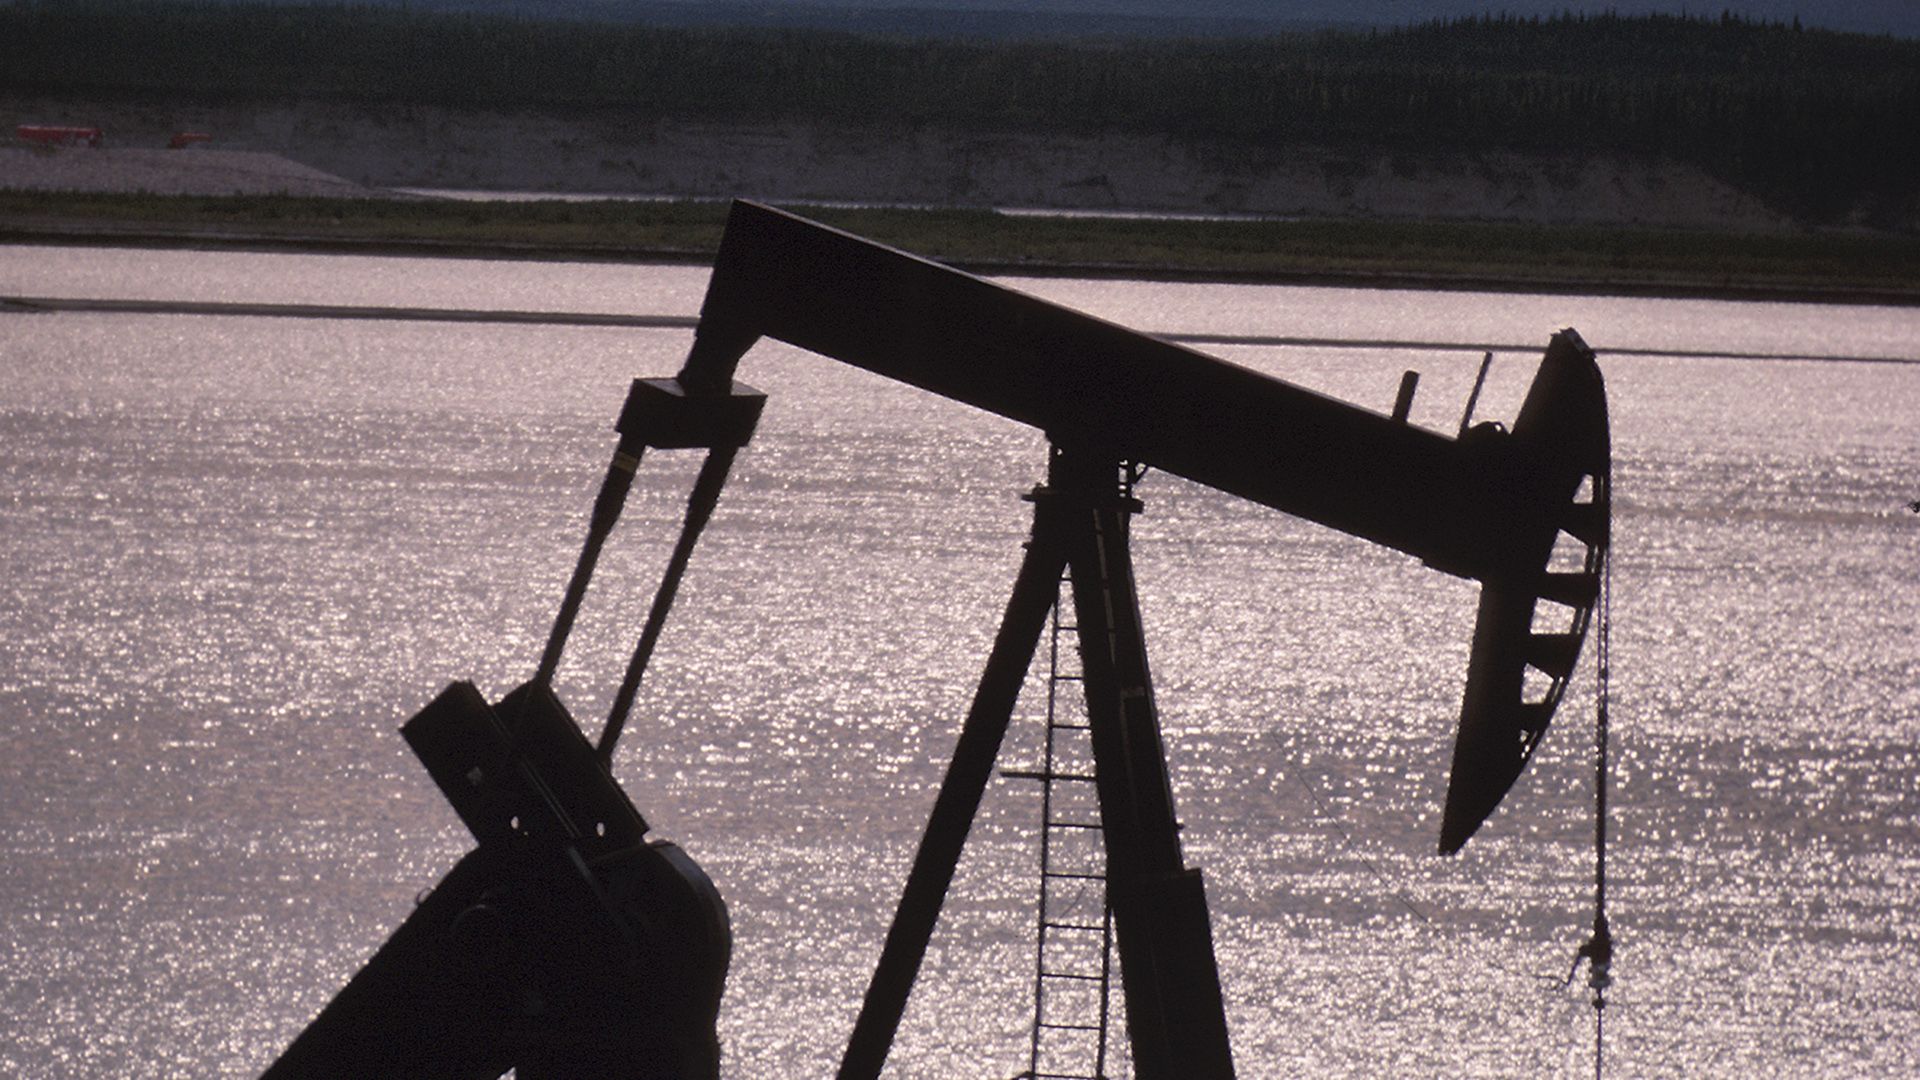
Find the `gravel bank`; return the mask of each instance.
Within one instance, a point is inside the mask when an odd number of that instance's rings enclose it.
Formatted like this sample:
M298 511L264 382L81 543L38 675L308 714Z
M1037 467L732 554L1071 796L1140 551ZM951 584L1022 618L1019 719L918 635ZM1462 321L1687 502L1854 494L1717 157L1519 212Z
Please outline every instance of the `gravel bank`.
M241 150L92 148L72 147L0 149L0 189L180 195L232 195L373 196L382 192L270 152Z
M1021 207L1079 210L1679 227L1751 232L1791 228L1790 223L1751 197L1688 165L1604 155L1562 156L1440 153L1413 155L1213 144L1169 136L952 131L929 128L890 130L815 124L724 125L644 120L611 109L559 115L398 105L384 108L331 102L188 104L81 102L0 96L0 121L98 125L111 146L162 146L174 130L206 131L226 150L118 151L128 164L81 172L76 151L28 163L37 172L24 183L11 165L0 166L0 185L101 190L284 191L348 195L390 188L422 188L927 205Z

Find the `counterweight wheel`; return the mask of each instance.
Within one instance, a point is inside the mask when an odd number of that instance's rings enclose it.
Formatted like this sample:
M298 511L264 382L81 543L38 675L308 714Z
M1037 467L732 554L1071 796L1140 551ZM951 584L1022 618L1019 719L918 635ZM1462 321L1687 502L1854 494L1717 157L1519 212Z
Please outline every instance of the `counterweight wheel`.
M1599 598L1611 527L1611 458L1604 383L1592 350L1570 329L1555 335L1509 436L1518 450L1489 481L1530 512L1516 515L1482 587L1439 844L1441 853L1457 852L1502 801L1538 747L1568 687ZM1470 432L1462 444L1473 445L1477 436Z

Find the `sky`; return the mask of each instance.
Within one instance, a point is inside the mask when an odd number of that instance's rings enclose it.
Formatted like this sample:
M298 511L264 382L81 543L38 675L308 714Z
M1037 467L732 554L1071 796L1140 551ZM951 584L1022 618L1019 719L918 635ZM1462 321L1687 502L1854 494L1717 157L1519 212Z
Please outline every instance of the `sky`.
M1276 27L1398 25L1489 13L1549 17L1567 12L1636 14L1661 13L1715 18L1727 10L1750 20L1789 23L1796 18L1809 27L1920 38L1920 0L355 0L360 2L434 10L561 14L569 17L650 18L649 12L676 8L704 14L695 21L709 21L714 12L737 8L746 22L794 22L793 14L806 9L888 11L1012 12L1041 17L1051 30L1063 18L1095 15L1193 20L1232 20L1243 29L1248 22L1271 23ZM343 0L252 0L258 3L323 3ZM845 17L826 22L844 25Z
M1718 16L1724 9L1754 20L1789 22L1797 16L1808 26L1920 37L1920 0L1610 0L1596 3L1579 0L755 0L754 7L810 6L942 8L960 10L1009 10L1057 13L1096 13L1348 23L1398 24L1474 14L1506 12L1524 16L1550 16L1570 10L1597 13L1613 10L1622 14L1661 13ZM603 0L616 7L620 0Z

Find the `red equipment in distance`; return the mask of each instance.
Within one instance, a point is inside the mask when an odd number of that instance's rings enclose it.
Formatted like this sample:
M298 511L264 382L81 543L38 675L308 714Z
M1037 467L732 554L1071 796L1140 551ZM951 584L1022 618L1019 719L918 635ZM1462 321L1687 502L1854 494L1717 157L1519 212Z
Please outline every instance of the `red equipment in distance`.
M21 140L43 146L60 146L83 145L91 147L100 147L103 141L103 131L96 127L88 127L22 124L17 126L16 133Z

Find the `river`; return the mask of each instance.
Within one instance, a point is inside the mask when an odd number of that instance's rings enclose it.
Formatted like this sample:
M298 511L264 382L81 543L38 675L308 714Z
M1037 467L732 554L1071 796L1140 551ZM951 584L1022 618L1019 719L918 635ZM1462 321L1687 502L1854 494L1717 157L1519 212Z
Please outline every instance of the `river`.
M494 695L530 676L580 538L629 378L677 370L686 330L146 314L0 314L0 706L10 745L0 792L0 1073L20 1077L253 1075L266 1066L463 851L465 835L395 731L449 679L469 678ZM1920 309L1026 279L1011 284L1151 332L1317 344L1205 346L1219 356L1384 412L1406 367L1424 373L1412 421L1451 434L1486 346L1500 349L1476 415L1510 421L1549 333L1573 325L1600 352L1611 398L1615 461L1613 925L1620 944L1607 1016L1607 1074L1621 1077L1880 1076L1920 1074L1920 520ZM1188 861L1205 869L1236 1057L1243 1076L1588 1075L1594 1026L1585 988L1560 986L1591 917L1593 671L1585 665L1543 749L1504 806L1459 858L1433 856L1476 590L1390 552L1163 475L1148 476L1133 544ZM709 870L730 905L737 944L720 1024L728 1077L821 1077L836 1063L1019 559L1046 446L1035 432L770 342L741 367L771 401L691 571L616 763L638 807ZM668 267L0 246L0 295L694 315L707 271ZM1000 778L990 788L891 1060L897 1076L1009 1077L1027 1067L1038 800L1030 782ZM667 452L649 457L557 681L576 715L598 725L666 555L695 462ZM1032 767L1039 742L1038 681L1024 699L1002 765Z

